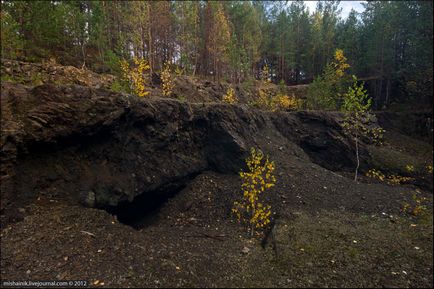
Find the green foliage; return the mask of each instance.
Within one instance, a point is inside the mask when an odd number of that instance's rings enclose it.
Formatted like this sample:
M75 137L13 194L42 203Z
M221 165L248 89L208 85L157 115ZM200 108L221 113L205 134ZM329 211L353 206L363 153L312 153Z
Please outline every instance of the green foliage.
M241 83L241 87L245 90L252 90L255 86L255 81L254 79L249 77L250 78L244 79L246 80Z
M110 89L111 90L115 92L128 93L129 91L129 86L128 82L124 81L120 79L117 79L111 84Z
M232 27L231 40L229 44L229 61L231 68L232 78L234 82L239 82L251 76L252 67L260 58L260 48L262 36L261 25L260 20L258 16L258 12L250 1L234 1L231 6L229 4L227 10Z
M186 102L187 100L187 98L183 95L179 95L178 94L177 99L182 102Z
M323 74L317 77L309 87L307 98L307 106L311 109L315 109L338 110L342 102L342 96L348 84L348 75L344 72L349 68L346 57L344 55L342 50L338 49L335 52L334 61L327 65Z
M12 76L7 74L2 74L1 77L1 81L8 81L16 83L25 84L27 84L26 83L25 79L23 75L16 75Z
M367 126L365 122L366 115L369 115L369 111L372 105L372 101L369 97L366 90L364 88L364 84L362 83L359 84L357 79L353 74L353 85L349 87L347 93L344 95L343 102L341 109L345 114L345 119L343 123L343 127L350 136L352 136L355 142L356 151L357 165L355 172L355 182L357 179L358 173L358 169L360 164L359 153L359 145L360 137L363 136L369 137L369 132L370 130Z
M1 74L1 79L2 83L4 81L13 81L13 78L9 75L5 74Z
M337 105L335 96L336 90L333 82L334 74L331 68L331 66L327 66L323 75L316 77L313 82L308 89L308 93L306 101L307 107L311 109L335 109Z
M22 54L23 44L23 40L19 33L19 25L11 15L6 11L1 10L0 14L1 20L1 56L4 58L8 58L13 59L18 57Z
M343 102L341 109L343 111L348 115L358 117L362 114L367 112L371 108L372 102L367 93L366 89L364 89L364 83L359 84L357 79L353 74L353 85L348 88L348 92L344 95Z
M31 81L32 85L38 86L36 85L42 85L44 83L43 80L41 73L37 73L32 75L31 76Z
M111 73L122 75L117 65L119 60L146 57L150 65L150 73L161 70L165 61L183 69L186 74L209 76L229 79L233 82L240 83L249 78L277 81L283 79L288 85L313 80L307 103L310 109L338 109L350 80L335 73L343 69L333 65L334 52L338 46L344 50L351 64L351 73L376 79L375 90L371 95L376 109L395 103L413 102L423 106L432 105L433 72L432 25L433 5L431 1L367 1L364 12L358 14L352 11L347 18L340 17L339 1L318 1L315 11L309 11L303 1L293 1L289 5L281 1L229 1L225 2L207 1L1 1L1 25L2 57L32 61L40 61L54 56L61 64L104 68L108 67ZM263 67L267 69L267 73L262 72Z
M284 79L280 80L279 85L279 93L284 94L286 93L286 89L287 87L284 80L282 80Z
M112 74L118 75L118 76L122 75L123 72L119 64L121 60L122 59L111 50L107 50L105 53L104 58L104 62L109 68Z

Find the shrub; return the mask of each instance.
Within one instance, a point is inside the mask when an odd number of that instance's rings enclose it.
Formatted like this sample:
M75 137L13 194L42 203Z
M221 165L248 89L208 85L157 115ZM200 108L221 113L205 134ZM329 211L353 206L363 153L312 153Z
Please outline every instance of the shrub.
M306 103L309 109L319 109L334 110L339 108L341 104L343 94L349 81L349 77L345 72L351 66L346 62L347 60L342 49L336 49L334 57L334 61L327 65L322 75L316 77L311 85L309 85Z
M234 104L238 102L238 100L235 94L235 90L231 87L229 87L225 95L222 97L222 101L229 104Z
M389 176L387 182L392 185L397 185L402 184L411 181L415 180L413 179L415 178L407 177L393 174Z
M145 59L141 58L136 58L132 58L136 67L130 67L129 63L125 60L121 60L120 63L121 71L122 69L124 79L128 80L130 86L130 90L138 95L138 96L143 97L148 95L150 91L146 91L145 78L145 73L150 67L148 63Z
M114 74L118 76L121 76L123 73L122 67L119 65L122 59L114 52L111 50L107 50L104 54L102 59L104 64L104 65L108 67L110 71L110 73Z
M115 79L110 86L110 90L116 92L128 92L128 83L119 79Z
M175 74L178 76L182 76L184 74L185 70L185 69L178 66L175 68Z
M250 77L247 77L241 84L241 88L245 90L252 90L254 88L255 84L255 79Z
M255 106L261 109L269 110L273 110L274 108L273 97L271 93L271 92L261 89L259 89L258 93L258 97L254 103L254 107Z
M386 181L388 184L393 185L397 185L405 183L414 180L414 178L401 176L399 175L392 174L387 176L380 171L374 169L370 169L366 174L367 177L373 178L377 179L381 181Z
M164 96L169 96L172 94L174 85L173 86L173 81L171 75L170 67L168 63L166 62L163 67L163 69L161 72L162 88L162 92Z
M266 83L271 83L270 76L270 70L268 65L266 63L263 68L261 72L261 80Z
M424 197L418 197L417 194L413 194L412 198L413 200L414 205L413 206L410 204L406 202L404 202L402 212L410 214L416 217L421 215L427 211L427 207L423 204L428 200Z
M357 181L358 169L360 165L359 152L359 140L362 135L366 136L369 129L365 125L363 121L364 115L369 113L372 101L369 97L364 87L363 83L358 84L357 78L353 75L353 86L348 88L348 92L344 95L343 104L341 108L345 114L345 119L343 125L346 132L351 136L352 136L355 142L357 165L355 171L355 176L354 180Z
M414 166L410 164L407 164L406 167L406 171L410 173L413 173L415 170Z
M301 108L302 102L299 98L298 100L293 94L291 97L283 93L279 93L275 95L270 91L259 89L257 98L253 105L261 109L273 111L280 110L296 110Z
M378 180L383 181L385 180L385 176L381 171L373 169L370 169L366 174L367 177L378 179Z
M15 59L22 55L24 44L24 42L19 32L19 25L10 14L6 11L0 11L1 29L1 54L2 58L6 58ZM2 4L3 7L3 1Z
M298 99L293 95L290 97L286 95L280 94L278 94L277 97L277 106L279 109L286 110L296 110L300 108L302 103L300 99Z
M274 162L270 161L260 150L251 149L251 155L246 160L247 168L247 172L240 172L240 176L242 181L241 189L243 193L243 198L239 201L235 201L232 211L236 216L239 221L247 222L250 226L251 235L253 235L255 230L264 228L271 220L271 205L264 205L260 200L261 195L275 185L276 179L273 173L275 169Z
M378 126L368 130L367 133L369 137L373 142L375 144L379 145L383 145L384 143L384 133L387 131L382 128Z

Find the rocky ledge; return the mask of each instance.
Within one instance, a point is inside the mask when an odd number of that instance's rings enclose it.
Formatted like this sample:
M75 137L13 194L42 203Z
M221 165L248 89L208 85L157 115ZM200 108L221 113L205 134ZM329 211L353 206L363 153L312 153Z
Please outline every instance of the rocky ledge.
M314 162L330 170L352 170L355 162L352 146L339 125L340 115L336 113L312 112L269 112L252 109L246 105L206 104L191 104L173 99L143 98L75 85L57 85L49 84L33 87L4 82L2 86L1 102L2 116L1 161L2 211L14 203L26 202L40 195L67 197L90 206L100 207L115 206L120 202L133 200L137 195L173 192L185 185L187 181L205 170L229 174L238 172L242 167L251 147L258 147L269 153L283 150L293 157ZM362 156L367 160L368 156L362 147Z

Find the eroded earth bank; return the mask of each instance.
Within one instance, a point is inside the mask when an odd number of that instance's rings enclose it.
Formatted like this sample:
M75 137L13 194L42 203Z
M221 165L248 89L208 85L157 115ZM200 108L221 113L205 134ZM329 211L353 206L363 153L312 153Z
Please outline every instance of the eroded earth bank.
M217 102L194 102L154 97L144 99L88 86L57 84L28 86L2 81L1 104L1 280L85 280L94 286L149 287L199 286L210 287L264 286L269 287L432 287L432 174L425 170L432 162L432 118L432 113L377 113L377 120L386 130L384 146L361 144L361 180L355 183L352 178L355 162L354 143L342 132L340 113L308 111L286 112L268 112L252 108L246 104L230 105ZM251 147L261 148L275 163L277 183L267 195L267 201L272 207L275 222L271 236L265 240L259 236L252 239L243 225L237 223L231 212L233 202L241 197L238 171L242 170ZM385 174L406 177L394 184L368 178L364 173L373 168L382 169ZM416 216L403 211L404 205L424 207Z

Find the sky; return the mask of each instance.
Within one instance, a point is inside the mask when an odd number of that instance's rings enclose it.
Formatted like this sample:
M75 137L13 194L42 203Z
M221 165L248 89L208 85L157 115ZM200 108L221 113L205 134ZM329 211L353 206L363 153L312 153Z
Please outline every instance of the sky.
M346 18L350 12L352 8L357 12L362 12L364 11L364 7L362 6L361 2L367 2L365 1L341 1L339 5L342 9L342 17ZM309 9L311 13L315 10L316 5L318 1L304 1L304 2Z

